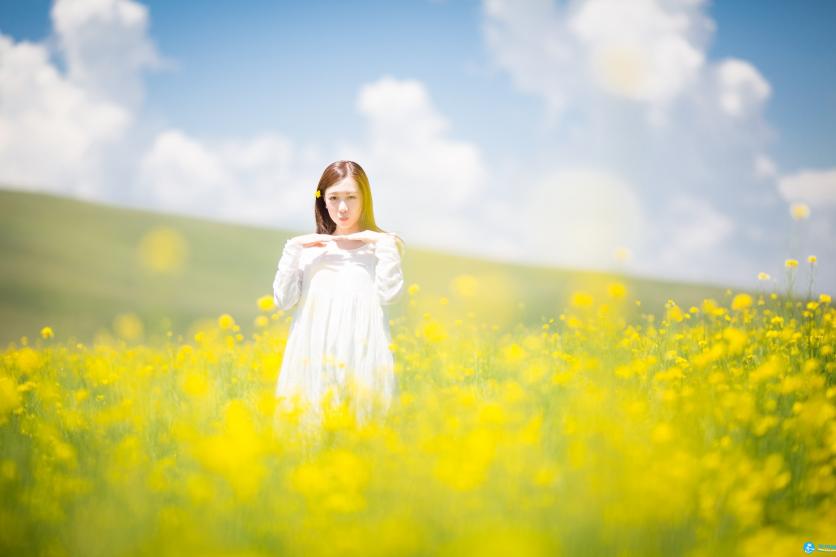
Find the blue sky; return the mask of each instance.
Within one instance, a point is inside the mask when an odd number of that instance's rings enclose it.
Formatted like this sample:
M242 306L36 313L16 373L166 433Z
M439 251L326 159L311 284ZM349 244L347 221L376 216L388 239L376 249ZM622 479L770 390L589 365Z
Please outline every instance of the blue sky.
M497 153L525 149L531 130L537 130L539 111L531 99L516 92L504 76L492 72L481 34L480 2L472 0L379 2L289 2L214 0L193 3L146 0L151 16L150 32L163 55L178 62L177 70L152 73L148 79L148 110L164 115L173 124L203 135L251 134L269 128L293 129L300 139L314 139L333 133L348 135L359 123L352 105L358 86L384 73L421 79L429 85L437 102L462 136L478 140ZM750 59L774 86L774 94L766 108L766 116L778 131L774 159L785 168L832 165L836 143L836 73L831 59L836 49L836 3L828 0L810 0L803 3L780 0L761 0L756 7L746 2L711 2L708 10L718 26L708 53L712 57L735 56ZM0 30L20 40L40 41L52 31L49 16L50 0L4 1L0 5ZM485 119L489 112L502 121Z
M448 220L424 228L397 206L396 189L379 204L415 243L496 257L575 266L611 267L604 254L618 237L634 238L635 261L625 270L676 278L746 283L762 268L778 275L783 258L817 250L822 261L821 279L836 282L836 268L823 253L836 237L829 170L836 166L836 71L828 61L836 47L836 4L827 0L697 3L696 9L661 0L645 0L635 34L625 34L648 53L683 39L705 58L693 74L661 76L666 89L609 90L606 80L596 84L582 62L547 56L550 35L575 56L605 52L609 40L599 31L608 23L592 5L607 7L607 0L554 1L541 16L531 15L548 3L506 5L500 0L377 2L184 2L108 0L97 5L136 4L148 8L144 25L124 22L116 53L134 53L140 43L152 44L163 64L139 64L128 77L137 79L140 103L121 102L127 124L115 117L89 140L102 151L82 168L59 166L53 175L22 170L0 179L31 183L30 187L233 220L303 228L308 214L257 212L266 200L221 212L192 201L192 196L235 196L220 183L268 182L271 175L284 191L315 181L330 157L366 156L369 172L405 188L436 178L430 169L416 176L402 169L429 161L440 169L449 161L454 175L440 193L461 186L460 201L447 205ZM69 83L103 97L114 90L113 75L79 79L70 66L99 69L109 62L93 52L96 32L114 41L104 23L58 32L50 15L51 1L0 2L0 32L18 47L24 40L45 46L53 66ZM557 205L594 203L601 193L614 199L576 227L589 231L603 221L600 241L559 245L550 259L540 256L554 242L522 242L522 238L549 235L554 228L532 229L501 224L510 213L538 221L552 215L512 203L515 196L548 199ZM380 108L388 105L428 121L430 139L412 147L427 156L396 167L384 161L401 155L385 150L399 124ZM703 107L717 95L710 79L731 59L745 63L728 66L726 86L728 122ZM793 198L812 205L814 217L804 231L787 216ZM248 166L240 152L255 152L261 136L263 149L287 149L284 155ZM186 160L218 169L213 176L188 174ZM567 38L579 29L571 19L585 10L586 39ZM135 171L146 177L120 189L106 186ZM610 227L612 211L635 205L633 213ZM761 159L761 178L749 180L750 158ZM664 12L687 19L689 28L681 33ZM300 194L286 193L285 206L303 207ZM568 191L591 179L588 198ZM54 176L74 176L79 186L57 184ZM74 44L96 64L67 54ZM675 144L683 159L673 161L665 146ZM811 184L791 181L807 172L816 173ZM695 215L691 224L677 227L682 214ZM361 98L375 99L376 106L360 110ZM660 40L641 30L661 28ZM147 185L167 184L153 195ZM252 187L252 197L270 186ZM564 238L574 229L557 229ZM530 57L540 66L525 67ZM558 211L556 220L572 220ZM665 245L674 236L680 244Z

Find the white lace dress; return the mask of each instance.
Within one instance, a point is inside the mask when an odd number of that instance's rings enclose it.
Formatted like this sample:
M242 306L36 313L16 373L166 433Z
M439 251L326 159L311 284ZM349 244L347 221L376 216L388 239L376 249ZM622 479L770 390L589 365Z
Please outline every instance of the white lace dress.
M387 234L380 240L351 249L341 248L334 242L327 242L324 247L303 247L288 241L279 260L273 284L274 301L279 309L288 310L296 305L275 391L281 408L296 408L299 401L319 419L323 396L330 391L329 401L339 404L346 396L359 421L364 421L378 409L388 413L395 391L394 358L389 346L392 341L387 316L383 306L399 301L405 288L400 253L394 235Z

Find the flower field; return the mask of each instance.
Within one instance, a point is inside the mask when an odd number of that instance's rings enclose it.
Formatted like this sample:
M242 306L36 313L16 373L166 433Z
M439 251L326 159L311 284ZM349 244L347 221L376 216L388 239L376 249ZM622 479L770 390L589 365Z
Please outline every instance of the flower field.
M613 282L600 292L575 292L561 314L543 318L542 327L498 326L465 311L451 314L447 300L422 297L418 284L409 288L406 316L391 321L398 387L397 399L384 419L358 424L348 405L323 403L323 428L312 432L301 427L304 409L279 409L273 392L291 317L261 298L256 333L245 339L231 314L185 338L174 331L164 346L130 345L120 341L70 345L50 328L5 350L0 368L0 552L4 555L584 555L784 555L800 553L804 541L836 542L836 380L836 314L826 294L799 299L767 292L729 294L725 299L707 299L698 307L681 307L672 299L661 316L624 317L636 303L626 285Z

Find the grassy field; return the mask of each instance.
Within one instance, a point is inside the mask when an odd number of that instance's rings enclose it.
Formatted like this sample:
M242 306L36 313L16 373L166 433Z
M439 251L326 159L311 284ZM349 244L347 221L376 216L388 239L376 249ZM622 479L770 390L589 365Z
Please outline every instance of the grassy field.
M274 308L269 285L286 233L117 209L36 195L5 192L3 199L2 330L10 342L0 356L0 555L84 556L274 555L405 556L512 555L731 556L758 557L800 554L804 545L836 542L836 313L826 292L802 301L766 291L754 294L566 271L504 265L412 249L404 263L410 287L390 319L397 389L389 412L369 421L357 420L358 397L350 385L328 388L320 401L280 404L274 393L293 315Z
M801 554L804 543L832 543L836 521L836 358L836 313L828 296L808 302L736 293L728 305L708 300L691 310L670 304L661 320L645 318L627 327L623 311L633 305L624 289L613 288L603 299L576 292L558 320L534 328L518 323L505 331L465 313L442 318L439 304L408 293L405 320L393 320L393 342L397 394L388 416L358 424L352 389L326 391L319 427L311 427L308 404L281 406L273 394L291 317L262 300L257 333L245 338L230 315L208 323L189 339L127 347L121 339L89 345L66 343L46 329L28 345L4 350L0 365L0 554L51 556L297 555L302 556L504 556L607 555L662 557L673 555L762 557Z
M169 329L177 334L193 330L195 324L227 312L235 317L245 335L253 332L257 298L270 293L273 274L286 238L308 231L271 230L96 204L38 193L0 190L0 342L5 343L36 335L43 326L50 325L59 337L90 341L98 334L112 334L120 322L141 323L140 340L160 339ZM522 323L536 325L559 314L571 292L580 288L601 295L616 277L629 287L632 296L643 301L640 311L660 313L668 297L687 308L706 297L723 298L723 289L709 286L617 277L602 273L506 264L407 247L403 267L408 284L419 284L423 299L448 298L447 312L460 313L469 306L481 318L497 324ZM392 317L404 314L402 305L390 307Z

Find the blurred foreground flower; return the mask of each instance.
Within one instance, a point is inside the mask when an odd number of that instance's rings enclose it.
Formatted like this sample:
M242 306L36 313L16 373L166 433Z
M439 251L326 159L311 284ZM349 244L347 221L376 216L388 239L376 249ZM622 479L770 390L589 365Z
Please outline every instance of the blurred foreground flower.
M138 247L138 256L140 264L151 271L157 273L177 273L183 269L188 251L188 245L182 234L175 229L167 226L160 226L152 229L141 238Z
M274 298L270 295L264 295L257 300L257 304L260 310L265 311L271 311L275 306Z
M614 252L614 259L620 263L625 263L632 258L632 253L630 249L625 247L618 247Z
M790 213L793 219L798 220L802 220L808 218L810 214L810 210L809 206L804 203L798 202L792 204L790 208Z
M124 313L116 316L113 323L114 330L118 336L126 340L135 340L139 338L143 335L143 325L139 317L132 313Z

